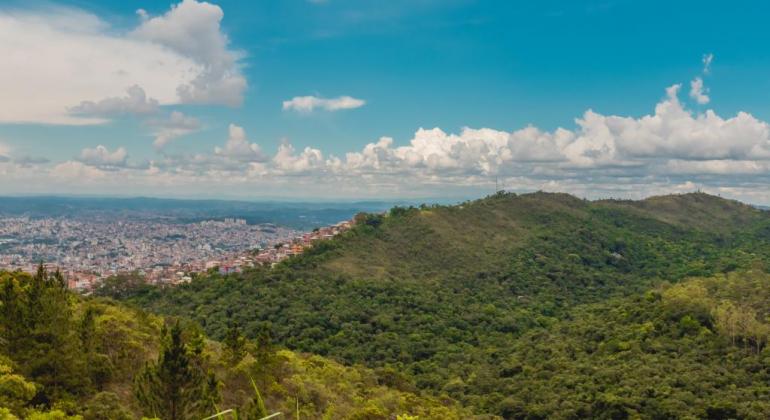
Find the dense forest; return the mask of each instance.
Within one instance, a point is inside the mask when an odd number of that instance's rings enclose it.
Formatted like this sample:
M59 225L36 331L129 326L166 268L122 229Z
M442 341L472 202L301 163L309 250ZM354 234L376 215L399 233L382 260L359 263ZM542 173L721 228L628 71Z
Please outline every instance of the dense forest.
M768 355L762 333L768 300L760 300L765 262L770 254L770 217L768 213L740 203L700 193L657 197L639 201L610 200L586 201L564 194L537 193L522 195L502 193L454 206L397 207L384 214L360 214L355 229L279 265L229 276L201 275L188 285L172 288L138 287L119 291L122 298L149 311L196 320L215 339L225 339L230 322L237 322L246 337L254 338L267 331L278 345L397 375L390 386L419 390L440 399L457 400L476 414L492 414L506 418L767 417ZM722 325L728 305L755 313L756 338L729 332ZM703 305L689 312L679 312L692 289L705 292ZM108 283L102 294L114 292Z
M355 228L277 265L221 277L216 271L196 276L190 284L172 287L150 287L134 276L113 277L90 297L68 292L61 274L40 269L36 275L0 271L0 419L201 419L223 412L221 419L258 419L281 411L284 418L341 419L405 419L768 418L770 412L770 280L765 264L770 256L770 214L749 206L701 193L658 197L640 201L586 201L564 194L500 194L454 206L397 207L384 214L359 214Z
M465 418L469 415L451 400L423 396L408 386L388 387L390 383L398 385L401 380L398 372L344 366L319 356L299 354L274 346L265 331L251 340L244 337L235 321L230 321L222 343L208 340L199 326L183 320L162 318L122 306L108 299L82 298L66 290L64 279L59 273L48 273L41 267L35 276L0 271L0 419L60 420L65 419L121 420L146 417L166 420L201 419L222 412L220 419L258 419L281 411L286 418L351 419L395 418Z

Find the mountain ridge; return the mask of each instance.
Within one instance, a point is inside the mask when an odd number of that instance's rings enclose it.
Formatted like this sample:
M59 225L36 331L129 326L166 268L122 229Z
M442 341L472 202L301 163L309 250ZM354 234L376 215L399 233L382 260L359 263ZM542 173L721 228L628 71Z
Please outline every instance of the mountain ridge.
M228 276L209 275L194 279L191 284L169 289L146 289L134 295L130 300L146 308L171 315L191 316L215 337L221 337L225 323L224 312L230 309L248 336L268 327L280 343L290 348L328 356L347 364L361 363L376 368L393 368L405 373L419 389L443 395L457 376L468 384L457 398L480 412L501 413L504 397L491 391L506 380L498 359L509 356L509 346L529 331L538 331L571 316L573 307L641 293L664 282L676 282L691 276L706 276L763 265L770 254L770 214L743 204L703 194L662 197L639 203L584 200L570 195L539 192L525 195L502 193L452 206L396 207L383 214L360 214L354 229L276 266Z

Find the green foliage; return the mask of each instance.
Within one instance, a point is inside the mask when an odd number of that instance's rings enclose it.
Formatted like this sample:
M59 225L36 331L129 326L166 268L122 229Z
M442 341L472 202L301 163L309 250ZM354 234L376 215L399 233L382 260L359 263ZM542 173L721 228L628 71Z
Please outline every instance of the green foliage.
M35 399L43 403L73 394L78 395L88 390L91 385L85 361L80 355L79 350L82 344L75 328L76 321L72 313L71 298L60 273L49 274L41 264L35 276L0 274L0 280L4 291L2 303L4 310L0 319L4 352L23 368L21 373L42 385Z
M386 214L356 216L357 227L320 247L270 269L262 268L238 275L202 277L176 288L145 290L130 300L158 313L191 317L202 324L211 336L222 340L228 332L228 309L246 337L253 338L268 328L277 344L293 349L332 357L347 364L361 363L373 368L394 367L418 389L438 395L447 394L482 412L500 413L503 396L497 387L516 366L507 366L513 343L532 330L542 331L569 317L574 307L645 291L664 280L676 282L690 276L706 276L749 267L770 256L770 218L766 212L705 194L658 197L642 201L586 201L564 194L539 193L522 195L500 193L488 198L460 205L394 209ZM687 304L690 318L683 319L673 312L680 336L696 337L714 321L709 309L696 300ZM604 344L609 352L623 353L631 343L619 338ZM519 400L509 400L506 410L517 413ZM609 395L602 404L617 405ZM661 299L657 290L647 299Z
M159 289L138 283L116 284L99 292L121 298L168 315L183 316L162 333L163 320L103 298L80 298L65 290L62 275L40 269L36 276L0 271L0 418L136 418L139 413L165 420L203 418L228 409L248 419L279 411L292 418L349 419L390 419L550 418L768 418L770 395L770 277L762 270L770 252L770 218L766 212L703 194L657 197L639 202L611 201L590 202L562 194L496 194L483 200L452 206L399 207L385 214L356 216L357 227L271 269L261 268L238 275L207 274L182 287ZM207 339L204 330L222 342Z
M133 419L133 400L121 400L116 405L116 392L98 392L108 387L124 395L130 380L157 347L158 320L143 313L100 300L92 299L86 301L67 291L62 276L58 273L49 273L41 266L35 276L19 273L0 272L0 332L2 348L0 359L0 406L8 408L13 415L22 418L35 415L41 418L57 418L62 415L70 416L80 413L89 418L100 418L97 413L102 412L111 405L111 410L101 418L115 418L121 411Z
M135 394L145 414L153 415L167 420L180 420L205 415L210 407L208 393L212 391L207 385L204 373L195 365L182 337L182 330L178 322L171 328L160 355L156 363L149 364L140 372L135 381Z
M338 413L332 418L347 418L371 405L370 399L379 399L378 409L390 416L407 412L438 412L445 418L461 418L464 412L451 401L439 401L415 394L415 390L391 389L370 370L359 367L345 367L317 356L312 357L312 366L325 366L309 374L305 367L309 357L274 348L270 340L269 325L261 325L253 342L244 338L237 323L233 319L227 343L212 342L206 338L198 325L188 322L172 322L172 327L163 333L162 320L137 310L128 308L100 298L81 298L65 290L60 276L41 270L37 276L0 271L0 332L2 336L0 360L0 419L119 419L138 418L141 411L150 417L195 419L208 416L228 408L237 410L243 418L256 418L259 414L276 412L293 413L299 409L302 418L322 418L325 414ZM71 349L67 355L51 349L52 343Z
M14 373L10 367L4 364L0 364L0 407L6 408L11 413L20 413L25 406L30 402L35 395L37 391L35 384L31 383L22 376Z
M512 418L544 417L551 418L766 418L770 410L770 374L767 321L758 321L770 312L770 275L759 272L745 272L706 278L695 278L673 286L663 285L655 291L663 297L658 301L639 296L613 299L602 303L576 307L567 320L558 322L546 329L530 331L513 343L505 360L512 367L495 385L495 390L501 394L497 412ZM715 319L738 308L752 320L744 330L724 329ZM516 398L501 398L509 394Z
M94 291L94 295L99 296L108 296L120 299L124 299L149 287L142 276L137 273L129 273L125 274L118 274L107 278L100 283L98 288Z
M24 419L29 420L83 420L82 416L77 415L73 416L68 415L64 412L59 410L53 410L46 412L33 411Z
M232 364L236 364L241 361L246 354L246 350L247 340L241 333L238 323L230 319L228 321L228 325L223 342L225 346L227 359Z
M254 392L254 396L251 400L239 413L239 416L250 419L260 419L269 415L270 414L267 409L257 386L253 378L249 378Z
M133 417L130 411L125 408L116 394L111 392L100 392L95 395L85 404L83 414L84 420L131 420Z

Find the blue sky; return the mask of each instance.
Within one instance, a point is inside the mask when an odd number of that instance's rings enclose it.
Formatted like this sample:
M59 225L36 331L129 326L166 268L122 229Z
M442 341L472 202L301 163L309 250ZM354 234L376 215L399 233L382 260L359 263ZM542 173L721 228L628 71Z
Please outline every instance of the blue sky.
M10 50L20 71L0 76L0 86L17 86L17 97L0 98L0 156L4 156L0 193L51 192L240 197L281 196L471 196L485 194L496 178L504 178L509 189L561 189L589 196L640 196L699 188L756 202L766 202L767 137L763 129L770 118L770 53L766 25L770 4L763 2L646 1L524 1L421 0L365 1L325 0L178 2L161 1L115 2L82 0L44 3L7 2L0 7L0 31L32 39L28 50L1 36L0 51ZM130 54L123 86L107 76L92 89L87 72L113 71L111 51L94 54L76 44L100 45L102 40L134 43L120 57ZM666 114L683 125L670 130L642 120L673 99L664 89L681 83L674 105L693 120L685 123L677 112ZM158 109L106 108L135 84L149 101L158 99ZM610 141L596 133L603 131L576 123L589 109L601 116L629 117L632 121L609 123ZM346 98L359 101L330 111L319 101L311 111L282 106L295 97L315 97L318 101ZM85 71L38 52L44 44L81 58ZM185 62L172 70L144 74L153 54ZM198 92L180 100L168 86L188 84L197 75L205 80ZM35 76L46 80L46 92L33 92L38 85L22 66L52 69ZM82 99L76 93L47 94L74 81L83 84ZM197 24L208 29L209 38L183 39ZM205 74L177 75L192 65L219 69ZM696 77L702 81L705 101L689 94ZM536 136L510 135L531 125L540 131ZM553 139L559 126L574 134L562 141ZM179 130L167 141L155 141L163 130ZM55 102L65 111L36 111ZM752 121L732 120L740 111L750 114ZM171 123L173 112L181 113L187 123ZM710 110L721 120L698 120ZM287 161L276 157L290 143ZM30 110L17 111L17 103L28 101ZM182 9L201 15L185 20ZM443 130L418 135L418 128ZM102 107L77 107L86 101ZM465 127L495 132L465 132ZM702 58L714 57L706 67Z

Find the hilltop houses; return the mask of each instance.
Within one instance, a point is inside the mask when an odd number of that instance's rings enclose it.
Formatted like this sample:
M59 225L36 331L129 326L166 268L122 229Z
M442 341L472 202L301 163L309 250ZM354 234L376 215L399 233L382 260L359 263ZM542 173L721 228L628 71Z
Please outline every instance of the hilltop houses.
M315 242L324 240L328 240L352 228L355 223L353 220L346 220L331 226L319 228L296 237L286 242L276 244L274 247L262 250L253 258L254 262L260 264L274 264L292 256L301 254L307 248L312 247Z
M290 257L299 255L319 241L329 240L342 233L346 232L354 226L355 220L347 220L334 225L318 228L300 235L266 244L263 248L255 250L243 250L227 255L222 255L216 260L186 262L174 261L167 264L158 264L133 271L140 275L148 284L167 284L174 285L190 282L196 273L212 271L224 275L242 272L244 269L259 266L272 266ZM85 293L92 291L108 276L129 273L117 267L101 271L84 271L68 270L64 273L70 289ZM25 270L33 274L37 267L31 264ZM58 268L53 264L47 264L48 271L54 271ZM237 219L228 223L239 223Z

